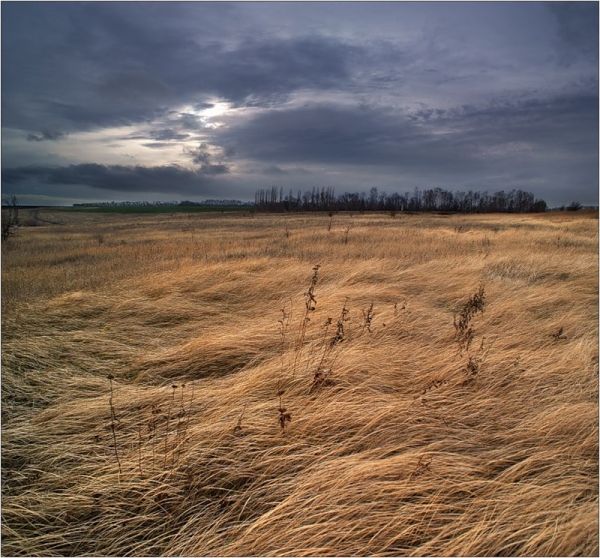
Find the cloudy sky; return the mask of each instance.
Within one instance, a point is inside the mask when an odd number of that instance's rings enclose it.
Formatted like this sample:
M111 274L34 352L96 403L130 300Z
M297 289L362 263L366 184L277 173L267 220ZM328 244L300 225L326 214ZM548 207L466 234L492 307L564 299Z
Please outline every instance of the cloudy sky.
M337 191L366 191L373 186L391 193L432 186L493 191L518 187L532 191L554 205L576 200L589 204L598 204L598 4L586 2L511 3L25 3L2 2L2 194L15 193L23 203L59 204L106 200L166 200L218 198L253 199L256 187L280 185L287 189L334 186Z

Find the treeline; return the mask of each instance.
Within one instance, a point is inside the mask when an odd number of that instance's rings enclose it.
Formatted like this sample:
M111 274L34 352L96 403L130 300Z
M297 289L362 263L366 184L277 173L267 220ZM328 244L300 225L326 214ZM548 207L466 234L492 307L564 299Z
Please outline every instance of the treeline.
M438 188L420 190L416 189L411 193L393 193L379 192L377 188L371 188L370 193L346 193L336 196L333 188L313 188L307 191L294 193L291 189L286 195L282 187L274 187L267 189L258 189L255 194L256 209L268 211L354 211L374 210L385 211L436 211L470 213L499 212L545 212L548 206L544 200L536 199L532 193L516 189L509 191L501 191L490 194L476 191L454 192Z
M79 208L112 207L152 207L178 205L178 202L160 201L106 201L102 202L96 202L74 203L73 207Z
M252 204L250 202L245 202L237 200L221 199L209 199L199 202L186 200L180 201L114 201L100 202L78 203L73 204L73 207L82 208L106 207L110 208L115 207L140 207L145 208L150 207L177 206L184 207L227 206L240 206Z
M186 200L179 202L179 206L236 206L251 205L251 203L233 199L208 199L198 202L190 201Z

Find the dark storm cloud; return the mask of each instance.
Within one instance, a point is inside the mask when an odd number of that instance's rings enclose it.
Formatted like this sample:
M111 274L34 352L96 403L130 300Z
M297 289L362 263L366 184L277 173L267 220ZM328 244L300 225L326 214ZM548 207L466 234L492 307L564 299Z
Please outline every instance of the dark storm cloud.
M358 164L377 164L395 162L403 155L399 147L415 142L425 143L428 139L419 128L407 119L390 111L362 106L311 105L303 107L285 110L274 110L262 113L244 124L217 134L220 141L234 149L237 154L245 158L279 162L326 162Z
M491 149L512 142L531 142L534 148L541 150L550 148L564 150L574 147L590 156L597 150L595 130L588 123L598 119L597 97L583 95L543 100L501 101L479 107L467 105L453 110L422 110L412 114L381 107L362 106L310 105L289 110L276 110L265 112L237 127L220 133L217 138L226 145L231 145L237 153L246 158L282 162L331 162L355 165L388 165L401 168L433 165L443 171L464 171L465 165L480 168L486 163L476 153L486 148Z
M153 167L91 164L80 164L60 167L31 166L2 170L2 181L12 190L21 183L32 182L53 185L79 185L104 190L135 193L144 192L163 192L167 190L174 193L202 195L215 191L215 183L212 177L219 172L198 170L193 171L176 165L169 165Z
M255 106L271 103L298 89L309 87L326 89L338 86L350 77L350 61L361 49L337 39L318 36L281 38L265 36L257 37L240 37L234 44L198 38L198 31L202 29L201 19L197 29L167 26L154 30L159 22L149 19L171 9L163 5L151 6L149 13L122 4L64 4L58 9L54 4L8 4L4 6L2 38L3 51L12 54L3 60L2 71L3 85L3 109L5 126L30 130L36 130L41 123L50 128L67 131L147 121L164 113L171 104L193 101L200 108L211 104L198 98L214 95L237 104L249 103Z
M357 176L364 181L368 174L389 183L389 177L397 176L400 183L408 186L407 179L420 186L435 184L493 189L527 186L538 194L556 199L558 191L567 188L592 203L590 193L598 180L597 160L598 146L597 134L590 123L598 120L597 97L582 95L539 100L510 101L502 100L480 107L469 105L450 110L424 110L413 113L405 113L382 107L358 106L307 106L289 110L268 111L248 121L242 126L222 132L219 138L226 145L231 143L239 155L248 159L281 164L300 163L307 165L338 165L346 170L345 183L353 185ZM277 174L275 165L268 174Z

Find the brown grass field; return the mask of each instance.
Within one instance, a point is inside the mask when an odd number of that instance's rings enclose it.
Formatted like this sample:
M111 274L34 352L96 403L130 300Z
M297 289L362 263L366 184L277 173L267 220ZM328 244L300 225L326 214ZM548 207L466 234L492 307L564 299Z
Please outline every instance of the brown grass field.
M598 555L598 213L556 213L540 215L334 215L330 231L328 215L195 214L121 215L42 210L37 226L22 227L2 247L2 555L479 555Z

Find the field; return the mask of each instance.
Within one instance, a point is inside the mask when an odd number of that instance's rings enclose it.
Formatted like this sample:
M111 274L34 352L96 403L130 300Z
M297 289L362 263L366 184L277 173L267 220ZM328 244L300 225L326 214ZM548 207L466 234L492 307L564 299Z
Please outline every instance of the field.
M2 247L2 553L13 555L598 555L598 213L558 213L531 215L350 215L146 214L142 215L41 210L31 226L22 227Z

